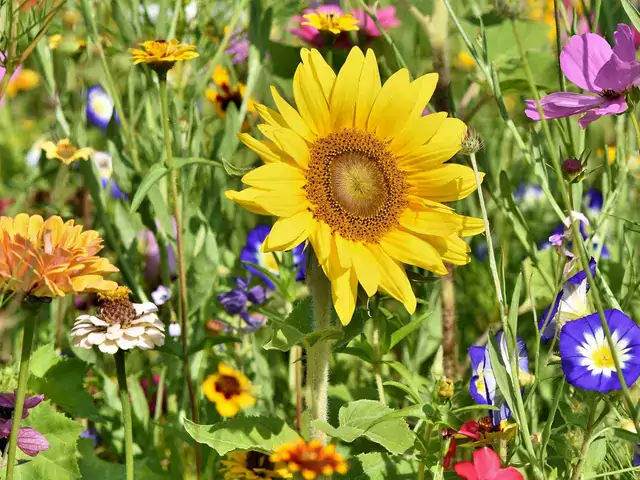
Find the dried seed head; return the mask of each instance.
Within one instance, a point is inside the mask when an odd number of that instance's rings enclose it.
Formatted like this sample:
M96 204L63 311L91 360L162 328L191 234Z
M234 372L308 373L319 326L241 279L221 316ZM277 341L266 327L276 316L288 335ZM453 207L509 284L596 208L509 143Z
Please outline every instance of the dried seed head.
M468 126L465 136L462 141L461 146L462 144L461 150L458 152L463 155L471 155L476 153L481 150L484 146L484 142L479 133L474 129Z

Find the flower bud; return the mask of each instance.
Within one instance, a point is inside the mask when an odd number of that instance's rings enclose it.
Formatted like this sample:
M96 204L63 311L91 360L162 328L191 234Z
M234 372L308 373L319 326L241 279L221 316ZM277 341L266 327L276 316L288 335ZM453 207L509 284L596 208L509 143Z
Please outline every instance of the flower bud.
M451 398L454 394L454 385L452 380L444 376L443 376L439 383L438 389L438 393L439 397L443 399L447 399Z
M520 370L518 372L519 383L522 388L532 385L534 383L535 377L534 375L524 371Z
M580 160L574 158L570 158L563 161L562 166L562 170L566 179L571 181L580 175L583 171L583 165Z
M481 150L484 146L484 142L479 134L476 130L469 126L466 131L465 135L461 143L461 150L458 152L463 155L471 155L476 153Z

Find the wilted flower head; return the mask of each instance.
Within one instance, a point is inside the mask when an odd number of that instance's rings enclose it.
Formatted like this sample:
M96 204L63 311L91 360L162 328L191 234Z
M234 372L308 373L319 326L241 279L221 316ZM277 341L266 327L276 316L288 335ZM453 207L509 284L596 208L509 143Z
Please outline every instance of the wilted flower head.
M99 294L100 307L95 315L82 315L78 317L71 331L74 346L90 349L95 345L104 353L114 354L119 350L129 350L137 347L146 350L163 345L165 338L164 333L165 327L156 314L157 308L155 304L148 302L141 304L134 304L129 300L130 290L126 287L119 287L114 290Z
M102 249L102 241L97 232L92 230L84 231L81 225L75 225L73 219L65 223L59 216L53 216L45 220L38 215L19 214L14 218L0 217L0 289L7 291L15 291L38 297L50 297L63 296L70 293L96 292L110 290L117 286L116 282L104 280L102 276L119 270L106 259L95 255Z
M11 431L13 414L15 409L15 393L0 393L0 451L5 453ZM17 445L27 455L34 457L41 451L48 449L50 447L49 443L43 435L34 429L27 427L20 427L18 435L18 440ZM44 395L37 395L39 396L27 397L24 401L23 410L21 418L23 419L28 416L28 410L40 404L44 399Z
M210 401L215 403L218 413L223 417L232 417L238 414L241 410L252 406L256 401L255 397L251 394L252 390L251 384L247 378L242 372L238 371L227 365L220 363L218 367L218 372L209 376L203 384L202 388L205 395Z
M195 52L196 46L185 43L181 43L175 38L170 40L159 40L147 41L140 43L141 49L130 49L135 66L140 63L145 63L159 74L164 74L174 66L176 62L181 61L190 60L198 57L199 53Z
M478 131L470 127L467 127L466 133L462 141L461 145L462 147L459 153L463 155L469 155L474 154L481 150L484 146L484 142Z
M55 145L52 141L48 141L41 144L41 149L44 150L48 159L58 159L67 166L76 161L83 160L88 160L93 151L93 149L86 147L78 148L71 144L70 139L66 138L59 141Z
M271 457L271 461L275 463L283 463L291 473L295 473L299 472L305 480L312 480L324 475L331 477L335 473L343 475L347 473L348 469L348 465L341 454L335 453L335 444L325 446L317 440L313 440L308 443L304 439L300 439L295 443L287 443L276 447L275 452Z

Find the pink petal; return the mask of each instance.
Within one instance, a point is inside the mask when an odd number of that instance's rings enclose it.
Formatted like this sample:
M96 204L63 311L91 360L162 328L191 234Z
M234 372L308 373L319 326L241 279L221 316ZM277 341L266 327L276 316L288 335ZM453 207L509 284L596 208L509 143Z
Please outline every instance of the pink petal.
M615 53L601 68L594 81L595 85L603 90L610 90L614 92L622 92L631 87L634 82L640 78L640 63L636 62L627 62L620 59Z
M484 447L473 452L473 457L474 463L477 471L483 472L483 477L490 478L500 471L501 463L500 458L496 452L487 447Z
M604 115L613 115L621 113L627 110L628 107L624 98L620 97L621 98L610 100L606 100L601 108L597 108L590 111L580 119L578 123L583 130L591 123Z
M518 470L513 467L508 467L501 470L496 474L494 475L493 480L524 480L523 476Z
M617 29L613 35L615 45L612 52L617 55L622 61L629 62L635 61L636 54L636 50L634 42L634 34L632 29L629 25L623 24L618 24Z
M377 37L381 36L381 32L370 17L365 13L364 9L360 8L351 12L358 21L359 23L359 28L369 37ZM387 6L389 7L380 8L376 11L376 15L383 29L387 30L396 27L400 24L399 20L395 17L395 6Z
M562 70L566 77L580 88L596 93L602 92L594 83L595 78L602 67L612 56L613 50L606 40L597 34L587 33L587 34L576 36L572 36L560 55L560 61Z
M41 451L46 450L51 446L43 435L34 429L27 427L23 427L19 429L18 438L18 447L26 454L33 457L37 455Z
M562 118L585 112L602 104L603 100L601 97L567 92L557 92L547 96L540 101L545 119ZM540 118L536 104L534 100L526 100L527 107L525 113L528 117L534 120L540 120Z
M460 462L454 465L454 469L459 476L464 479L469 480L479 480L479 478L473 463L469 462Z

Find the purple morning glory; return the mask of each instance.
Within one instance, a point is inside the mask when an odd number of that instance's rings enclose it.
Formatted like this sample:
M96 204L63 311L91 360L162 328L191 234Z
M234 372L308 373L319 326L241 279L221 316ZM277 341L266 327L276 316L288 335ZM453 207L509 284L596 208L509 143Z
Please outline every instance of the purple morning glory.
M568 383L575 387L587 390L594 390L603 393L621 389L621 384L618 377L611 350L603 329L598 313L594 313L583 318L566 323L560 331L559 347L562 367ZM640 375L640 328L634 321L621 311L613 309L605 311L605 318L610 329L612 338L625 382L629 385L634 384Z
M4 452L8 444L12 426L12 418L15 407L15 393L0 393L0 450ZM20 427L18 435L17 446L26 454L33 457L37 455L40 451L46 450L50 447L49 443L43 435L34 429L27 427ZM40 404L44 399L44 395L39 395L25 398L22 414L23 419L28 416L28 410Z
M604 115L615 115L626 111L628 107L624 95L640 78L640 62L635 61L634 33L631 27L620 23L614 35L615 46L612 48L602 36L592 33L572 36L560 55L561 68L565 76L577 86L592 94L584 94L565 92L552 93L540 101L545 119L561 118L584 113L578 124L583 128ZM535 100L527 100L525 114L533 120L541 120Z

